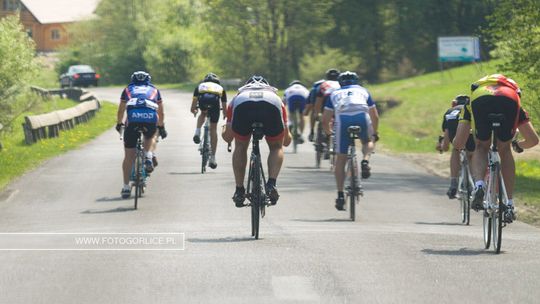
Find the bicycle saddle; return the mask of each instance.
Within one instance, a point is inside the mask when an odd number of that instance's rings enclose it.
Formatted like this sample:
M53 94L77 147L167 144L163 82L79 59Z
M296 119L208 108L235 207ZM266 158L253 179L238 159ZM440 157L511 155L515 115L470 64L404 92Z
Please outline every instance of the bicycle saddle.
M252 125L253 135L255 139L260 140L264 136L263 131L263 123L259 122L254 122Z
M361 127L359 126L349 126L347 130L348 130L349 133L359 133L361 129Z

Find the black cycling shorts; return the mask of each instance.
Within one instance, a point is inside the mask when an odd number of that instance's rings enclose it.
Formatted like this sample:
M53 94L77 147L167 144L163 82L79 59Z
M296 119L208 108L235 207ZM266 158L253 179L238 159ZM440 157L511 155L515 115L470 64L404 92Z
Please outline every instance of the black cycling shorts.
M124 136L123 134L124 142L124 148L135 148L138 136L137 129L142 130L143 135L145 139L149 139L153 137L156 133L157 129L157 125L154 123L128 123L124 131Z
M275 106L267 102L261 101L256 102L252 101L247 101L235 107L232 116L232 129L234 132L236 137L242 140L247 140L250 138L252 131L252 123L259 122L263 124L263 133L266 137L266 139L271 141L283 138L285 128L284 127L283 119L279 109Z
M449 124L448 130L449 138L450 142L453 142L457 132L457 124ZM472 152L475 150L475 142L474 138L472 134L470 134L467 140L466 145L465 147L467 151Z
M490 138L492 126L488 119L489 113L504 114L505 119L502 121L497 133L497 138L502 141L508 141L513 138L515 131L514 126L516 123L518 111L518 103L509 97L503 96L485 95L477 98L471 102L472 113L474 118L475 130L475 135L479 140L484 141L489 140Z
M198 104L199 108L203 111L207 111L207 114L210 118L210 122L212 123L216 123L219 121L220 115L220 105L219 103L220 97L214 94L207 93L199 95Z

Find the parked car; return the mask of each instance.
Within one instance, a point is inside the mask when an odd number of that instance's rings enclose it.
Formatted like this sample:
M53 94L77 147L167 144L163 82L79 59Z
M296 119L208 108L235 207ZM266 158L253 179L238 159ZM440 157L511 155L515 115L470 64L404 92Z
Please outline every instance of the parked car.
M96 86L98 85L98 80L100 79L100 75L95 72L93 68L88 65L74 65L69 67L67 72L61 75L59 79L61 88L70 87L87 87L91 85Z

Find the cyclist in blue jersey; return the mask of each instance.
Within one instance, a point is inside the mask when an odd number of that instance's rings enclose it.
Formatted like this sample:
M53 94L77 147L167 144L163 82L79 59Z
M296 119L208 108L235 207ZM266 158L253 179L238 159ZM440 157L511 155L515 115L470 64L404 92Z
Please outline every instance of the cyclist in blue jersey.
M312 110L314 106L317 92L318 92L320 84L321 84L326 80L322 79L313 83L312 87L309 93L307 102L306 106L304 110L304 116L310 116L310 131L308 139L312 142L314 141L314 133L315 123L316 117L314 111Z
M338 81L341 88L335 90L330 94L330 98L326 100L323 116L323 126L326 134L330 135L332 131L330 125L331 118L334 117L334 126L336 145L335 175L338 193L335 207L339 210L344 210L345 201L344 194L345 167L350 140L347 129L350 126L356 125L362 127L359 136L362 143L362 147L363 159L361 163L362 178L368 178L370 175L369 158L374 148L374 142L378 140L377 132L379 116L375 104L370 94L366 89L359 85L359 78L356 73L348 71L339 74Z
M121 129L124 125L124 116L127 112L125 123L125 129L123 137L124 141L125 154L122 166L123 172L123 187L121 192L122 198L129 198L131 192L131 188L129 184L129 179L135 157L135 149L138 135L136 129L142 129L144 138L143 145L146 158L145 163L145 168L148 173L152 172L154 168L152 160L153 156L151 150L155 143L157 131L162 138L168 136L164 126L164 110L161 95L158 89L150 83L151 77L148 73L142 71L132 73L131 82L122 92L118 109L116 130L120 132Z

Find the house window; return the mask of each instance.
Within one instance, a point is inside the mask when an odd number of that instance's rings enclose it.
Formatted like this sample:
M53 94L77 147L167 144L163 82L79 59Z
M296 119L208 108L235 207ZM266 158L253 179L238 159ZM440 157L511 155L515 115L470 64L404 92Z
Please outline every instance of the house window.
M27 36L28 35L31 39L33 37L33 33L31 28L30 28L26 29Z
M51 39L54 40L59 40L60 38L60 31L57 29L53 29L51 32Z
M17 0L3 0L3 10L6 11L15 11L19 9L20 7L19 1Z

